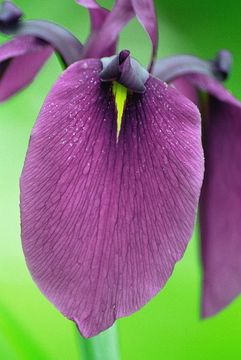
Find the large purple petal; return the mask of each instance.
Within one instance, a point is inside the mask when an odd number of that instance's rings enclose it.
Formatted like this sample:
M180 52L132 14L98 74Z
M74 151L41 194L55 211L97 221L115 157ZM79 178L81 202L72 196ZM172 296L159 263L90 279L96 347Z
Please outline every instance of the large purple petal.
M210 94L208 110L204 119L205 175L200 204L200 218L202 249L202 256L204 268L202 313L204 317L215 314L229 304L241 291L241 175L241 104L216 81L203 76L194 75L189 77L190 82Z
M13 95L31 82L52 53L52 48L42 41L29 36L20 36L22 37L17 37L10 41L5 43L0 48L0 101L3 101Z
M42 291L64 315L76 322L82 334L87 337L95 335L113 324L116 318L128 315L140 308L163 287L173 270L174 265L182 256L192 233L195 215L203 174L203 156L200 135L200 118L196 107L173 88L169 88L160 81L151 77L147 80L145 94L128 94L118 141L116 143L116 123L117 115L111 85L100 81L101 61L92 59L75 63L66 70L53 88L46 100L33 131L21 179L21 209L23 246L28 266L34 279Z

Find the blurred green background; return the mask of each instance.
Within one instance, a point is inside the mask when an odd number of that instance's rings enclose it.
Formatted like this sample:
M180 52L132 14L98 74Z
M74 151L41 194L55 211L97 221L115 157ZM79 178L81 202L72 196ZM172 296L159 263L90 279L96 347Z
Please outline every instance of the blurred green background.
M43 296L32 281L25 265L20 242L18 179L21 171L31 129L46 95L61 71L58 61L54 56L46 65L32 85L6 103L0 105L0 359L7 360L23 359L70 360L81 359L78 336L73 324L62 316ZM130 317L118 321L122 360L161 359L165 360L200 359L241 359L241 299L238 299L216 317L203 321L199 317L200 284L201 272L198 251L198 236L194 235L182 262L177 265L173 275L162 292L141 310ZM241 2L234 0L224 1L164 0L156 2L159 25L159 57L177 53L192 53L207 58L212 58L218 49L225 48L230 49L234 56L234 66L231 78L227 83L228 88L241 100L240 78L241 74L241 33L240 24ZM21 7L28 18L42 18L54 21L67 27L84 41L88 33L89 23L87 11L75 4L74 0L16 0L15 3ZM135 19L130 23L122 34L119 48L128 48L137 59L144 64L148 63L150 47L147 37ZM112 1L99 1L103 5L110 8ZM5 37L0 37L0 43L5 41Z

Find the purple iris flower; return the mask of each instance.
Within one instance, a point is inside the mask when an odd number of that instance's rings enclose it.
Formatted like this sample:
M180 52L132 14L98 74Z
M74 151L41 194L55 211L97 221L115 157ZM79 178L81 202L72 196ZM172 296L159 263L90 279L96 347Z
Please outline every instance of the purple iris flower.
M241 103L228 92L212 74L216 73L217 77L221 80L225 80L229 73L232 61L230 53L224 50L219 52L215 60L206 62L190 56L179 56L163 59L155 63L154 72L156 76L169 82L173 82L178 89L198 105L202 114L202 140L205 158L205 171L199 206L200 231L201 239L201 251L203 271L202 316L207 317L215 314L224 308L240 293L241 285L241 249L240 245L241 233L241 188L240 184L241 172L239 161L241 150Z
M33 129L21 179L21 216L23 249L30 272L42 292L65 316L75 321L82 335L89 338L112 325L117 318L129 315L144 305L163 287L170 276L176 263L182 257L192 233L202 184L204 169L200 114L197 107L185 96L172 86L168 86L164 81L172 81L181 76L189 83L188 73L180 72L186 67L178 60L173 66L173 58L155 63L157 44L157 25L153 3L149 0L117 0L111 13L102 8L93 0L77 0L79 4L89 8L92 26L91 34L84 46L69 32L55 24L40 20L23 21L21 12L9 2L5 2L0 15L0 31L17 36L0 48L1 71L0 86L1 99L4 100L29 83L54 50L67 68L62 74L48 95ZM124 49L116 55L116 45L120 31L133 16L137 16L152 41L152 57L147 71ZM216 80L222 73L221 62L207 62L188 56L188 69L192 69L192 83L200 84L198 76L219 89L217 98L223 103L227 93ZM203 211L202 222L206 230L213 226L214 220ZM204 194L211 191L204 182L202 203L212 200ZM204 261L205 268L212 265L209 259ZM211 94L211 85L202 85ZM208 256L216 258L212 248ZM213 238L208 246L215 247ZM217 170L216 179L221 171Z

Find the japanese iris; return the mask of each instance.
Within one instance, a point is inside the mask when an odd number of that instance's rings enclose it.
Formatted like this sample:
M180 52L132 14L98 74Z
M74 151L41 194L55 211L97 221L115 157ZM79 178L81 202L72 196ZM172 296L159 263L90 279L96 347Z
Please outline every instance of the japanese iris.
M178 72L170 72L171 59L155 64L157 33L155 14L152 2L147 0L117 1L111 13L100 7L92 0L80 0L80 4L89 8L92 22L92 33L84 46L66 30L50 23L39 21L22 21L20 12L9 2L5 2L0 19L1 28L5 33L16 34L15 38L0 48L0 58L2 62L0 86L1 99L4 100L29 83L54 49L59 54L66 69L48 94L32 132L21 180L21 216L23 249L30 272L41 290L65 316L75 321L83 336L90 337L111 326L117 318L128 315L139 309L162 288L172 273L174 265L182 256L192 234L204 172L204 161L201 137L201 124L199 110L192 102L172 85L168 86L164 81L172 81L183 75L181 63L177 62ZM152 55L148 71L132 58L128 49L115 54L116 43L120 30L135 14L148 33L153 45ZM195 70L212 81L221 74L220 61L216 64L194 59ZM189 58L188 69L194 63ZM29 66L22 74L22 66Z

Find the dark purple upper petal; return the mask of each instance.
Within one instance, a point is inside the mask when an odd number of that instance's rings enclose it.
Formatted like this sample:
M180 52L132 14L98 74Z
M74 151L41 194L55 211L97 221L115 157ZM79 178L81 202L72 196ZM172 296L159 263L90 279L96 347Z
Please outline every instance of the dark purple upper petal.
M202 249L202 256L204 268L202 309L202 316L210 316L221 310L231 302L241 291L241 185L241 103L238 101L215 80L202 76L189 76L189 81L200 89L210 94L208 108L205 115L203 136L205 155L205 174L200 203L200 218Z
M93 59L75 63L66 70L54 86L46 100L33 130L21 179L21 211L23 247L28 266L34 279L42 291L64 315L76 322L82 334L86 337L92 336L109 327L117 318L128 315L139 309L161 289L172 273L174 265L182 256L192 233L195 215L203 174L203 155L200 136L200 117L196 107L174 89L151 77L147 81L145 94L129 94L126 101L119 138L116 143L117 116L111 83L104 83L100 80L101 62Z
M22 37L17 37L10 41L0 46L0 101L3 101L13 95L31 82L52 53L52 48L42 41L29 36L20 36Z

